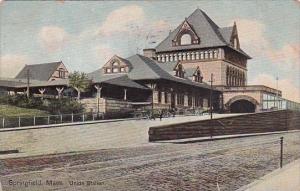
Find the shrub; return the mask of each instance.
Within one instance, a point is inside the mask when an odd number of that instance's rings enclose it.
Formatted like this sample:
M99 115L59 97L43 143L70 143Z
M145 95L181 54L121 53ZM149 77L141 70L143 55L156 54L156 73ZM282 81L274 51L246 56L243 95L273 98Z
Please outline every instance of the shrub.
M52 114L63 114L76 113L80 113L84 111L84 108L82 104L77 102L77 101L71 99L65 98L63 99L57 99L49 100L47 104L48 105L44 105L44 110L46 110Z

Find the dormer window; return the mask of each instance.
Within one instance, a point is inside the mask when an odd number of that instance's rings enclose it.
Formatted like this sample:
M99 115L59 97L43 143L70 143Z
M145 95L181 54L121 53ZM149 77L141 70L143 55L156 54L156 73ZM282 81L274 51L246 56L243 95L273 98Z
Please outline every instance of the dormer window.
M65 72L63 68L59 68L59 72L58 70L59 74L59 78L65 78Z
M179 64L177 70L176 69L176 74L175 74L177 77L184 78L184 73L183 68L181 64Z
M130 62L126 60L115 55L103 66L104 72L105 73L126 73L130 71L129 63Z
M180 43L182 45L188 45L192 44L192 38L190 34L184 34L181 36Z
M178 32L175 37L172 41L172 45L175 46L187 45L198 44L200 43L200 39L197 35L193 28L188 22L186 19L181 26L181 28Z
M199 69L194 77L194 81L197 82L202 83L203 78L200 71Z

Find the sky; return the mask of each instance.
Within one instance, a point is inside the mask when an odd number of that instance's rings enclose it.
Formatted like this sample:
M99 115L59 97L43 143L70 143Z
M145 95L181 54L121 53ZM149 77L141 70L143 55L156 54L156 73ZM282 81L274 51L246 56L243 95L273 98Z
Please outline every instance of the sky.
M278 76L278 88L283 91L283 97L300 102L300 0L285 1L281 0L273 1L255 0L240 1L236 0L194 1L48 1L44 2L38 1L19 1L11 2L0 0L0 77L14 77L22 68L26 64L35 64L62 61L70 71L83 71L88 73L100 68L109 58L115 54L125 58L137 53L142 54L143 48L153 48L168 35L169 31L174 29L197 8L202 9L219 27L231 26L236 21L241 48L253 58L248 61L248 84L261 84L276 88L276 76Z

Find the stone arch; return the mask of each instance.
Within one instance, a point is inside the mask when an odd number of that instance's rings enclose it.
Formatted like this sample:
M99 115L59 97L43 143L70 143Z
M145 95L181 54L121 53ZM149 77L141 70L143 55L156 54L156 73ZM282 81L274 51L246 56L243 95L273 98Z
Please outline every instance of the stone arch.
M224 107L228 108L226 109L233 113L250 113L255 112L256 109L259 104L259 103L255 98L245 95L237 95L228 100Z

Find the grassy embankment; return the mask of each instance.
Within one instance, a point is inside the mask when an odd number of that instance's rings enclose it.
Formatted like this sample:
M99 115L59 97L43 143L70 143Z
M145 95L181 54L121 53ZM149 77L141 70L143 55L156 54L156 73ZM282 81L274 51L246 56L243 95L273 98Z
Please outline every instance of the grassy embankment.
M49 114L48 112L36 109L23 108L10 105L6 105L0 104L0 117L17 116L22 116L20 117L27 116L44 116Z

